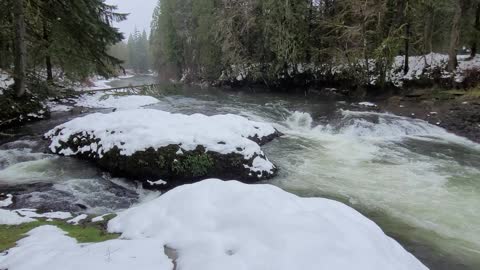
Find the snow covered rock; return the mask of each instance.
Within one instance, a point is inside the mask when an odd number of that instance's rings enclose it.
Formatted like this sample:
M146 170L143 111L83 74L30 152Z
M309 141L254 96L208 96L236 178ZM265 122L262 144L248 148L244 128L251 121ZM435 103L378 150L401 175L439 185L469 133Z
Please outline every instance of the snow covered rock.
M168 183L160 186L165 188L210 177L228 179L235 178L249 182L270 178L275 174L277 169L265 156L259 145L278 137L279 133L269 124L250 121L243 117L232 115L207 116L200 114L189 115L175 114L157 110L145 109L112 112L108 114L96 113L72 120L49 131L45 136L51 140L50 150L55 153L68 156L77 156L94 161L101 167L116 175L156 183L160 178Z
M378 226L348 206L331 200L316 198L301 198L269 185L247 185L234 181L225 182L212 179L191 185L185 185L172 190L158 198L122 212L108 223L108 231L122 233L122 238L99 243L79 244L60 229L52 226L43 226L33 230L4 256L0 256L0 269L23 270L38 269L61 270L108 269L123 270L137 269L148 270L169 270L174 269L191 270L213 270L217 269L240 270L263 270L267 269L284 270L428 270L425 266L392 239L385 235Z
M128 209L109 222L108 228L110 232L122 233L122 237L131 241L156 240L177 251L179 257L176 261L178 269L238 269L261 270L265 269L288 270L294 269L363 270L414 270L427 269L417 259L402 248L397 242L385 235L378 226L351 208L338 202L319 198L301 198L269 185L247 185L234 181L225 182L212 179L195 184L179 187L154 200L134 208Z

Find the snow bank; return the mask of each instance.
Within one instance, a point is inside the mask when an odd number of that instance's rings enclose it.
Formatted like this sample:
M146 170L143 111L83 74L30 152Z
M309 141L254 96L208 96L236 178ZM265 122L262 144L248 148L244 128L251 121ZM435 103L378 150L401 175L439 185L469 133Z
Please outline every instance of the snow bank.
M422 264L393 240L384 234L378 226L354 210L340 203L326 199L310 198L301 198L269 185L246 185L235 181L225 182L211 179L196 184L183 186L173 190L155 200L125 211L109 222L109 231L122 233L122 237L134 241L153 239L166 243L168 247L176 250L180 256L177 262L179 269L260 269L289 269L326 269L330 270L343 269L387 270L400 269L410 270L427 269Z
M93 244L79 244L56 227L44 226L33 230L4 256L0 257L0 268L15 270L45 269L56 270L112 269L173 270L173 263L165 254L167 247L176 251L178 257L175 261L178 270L213 270L217 269L242 270L263 270L267 269L284 270L301 269L352 270L421 270L428 269L392 239L385 235L378 226L354 210L340 203L325 199L300 198L269 185L246 185L234 181L226 182L211 179L196 184L179 187L154 200L125 211L109 222L109 231L122 233L122 239Z
M234 115L225 115L207 116L200 114L189 115L177 114L151 109L119 111L108 114L97 113L78 118L59 126L48 132L45 136L51 139L50 149L54 152L69 156L87 152L94 152L100 156L117 146L122 155L130 156L136 152L145 150L151 147L156 149L171 145L179 145L182 150L189 151L195 150L199 146L204 146L206 150L223 154L238 153L249 159L255 155L263 155L259 145L248 138L263 138L276 133L275 129L269 124L251 121L243 117ZM87 133L100 141L76 150L69 148L62 148L62 144L68 141L74 134ZM273 168L273 164L265 160L258 166Z
M76 106L84 107L89 108L114 108L122 110L134 109L149 105L155 104L159 102L159 100L155 98L150 96L136 95L111 95L114 93L95 93L93 94L85 94L79 97L76 103Z

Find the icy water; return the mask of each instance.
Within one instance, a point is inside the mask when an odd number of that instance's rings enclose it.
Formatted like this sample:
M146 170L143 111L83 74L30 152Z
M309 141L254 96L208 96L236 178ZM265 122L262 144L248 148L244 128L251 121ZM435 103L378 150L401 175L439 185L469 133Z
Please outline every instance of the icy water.
M285 95L256 92L252 90L236 91L192 87L164 86L155 95L161 102L150 107L173 112L215 114L232 113L242 115L254 120L273 123L286 135L263 147L268 156L280 169L279 176L268 182L301 196L333 198L348 204L366 215L376 222L391 236L399 241L431 269L464 269L475 270L480 269L480 145L451 134L440 128L421 121L373 112L362 112L362 108L344 101L301 95ZM40 205L47 209L55 201L56 207L64 205L67 210L101 213L126 207L159 194L146 192L121 179L112 179L91 165L74 159L59 157L42 153L45 147L40 135L55 125L77 116L69 113L57 113L51 120L39 122L14 131L26 135L15 141L0 146L0 191L16 189L21 195L22 206L33 207ZM113 82L111 86L147 84L154 82L153 77L137 77Z

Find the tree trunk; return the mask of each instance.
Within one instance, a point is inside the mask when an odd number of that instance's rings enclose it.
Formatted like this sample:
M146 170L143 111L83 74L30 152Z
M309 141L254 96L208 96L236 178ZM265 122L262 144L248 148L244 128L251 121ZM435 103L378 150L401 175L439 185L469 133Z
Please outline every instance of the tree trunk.
M312 58L310 45L312 40L313 22L313 0L308 0L309 2L309 8L308 12L309 12L307 21L308 25L307 41L306 56L306 63L310 63Z
M476 56L478 48L477 47L478 32L480 31L480 3L478 3L476 9L475 18L474 33L472 38L471 53L471 57L472 59Z
M454 2L456 2L456 6L455 13L452 23L451 34L450 41L449 52L448 71L452 72L455 71L458 64L457 55L457 49L459 45L460 41L460 23L462 15L463 7L463 1L465 0L458 0Z
M433 52L433 41L432 43L433 35L433 29L435 13L434 8L433 6L429 6L427 11L426 12L424 31L423 53L426 54Z
M406 34L404 47L405 51L404 68L404 74L407 74L409 70L409 59L410 41L410 25L408 22L405 27L405 36Z
M46 53L45 60L47 75L47 80L48 82L52 82L53 80L53 75L52 68L51 57L49 51L49 47L50 43L49 40L49 36L47 24L46 20L44 20L43 23L43 38L46 45Z
M26 77L25 73L26 67L26 45L25 41L26 31L25 25L24 4L24 0L13 0L13 9L15 24L15 52L14 59L15 57L14 80L15 84L14 85L16 91L17 97L21 97L25 94L26 86Z
M409 60L410 40L410 24L408 16L409 3L408 0L406 0L406 4L404 12L405 34L405 41L404 47L405 51L404 68L404 74L407 74L409 70Z

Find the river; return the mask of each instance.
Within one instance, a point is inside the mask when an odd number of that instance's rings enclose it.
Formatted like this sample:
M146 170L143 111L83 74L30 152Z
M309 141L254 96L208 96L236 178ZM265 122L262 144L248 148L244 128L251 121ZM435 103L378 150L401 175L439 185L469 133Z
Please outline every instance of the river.
M280 169L279 176L267 182L300 196L332 198L348 204L378 223L386 233L395 238L430 268L439 270L480 269L480 145L449 133L442 129L422 121L374 112L365 112L363 108L341 100L316 96L274 94L257 91L234 91L196 87L164 86L154 94L161 102L149 108L182 113L203 113L208 115L230 113L242 115L254 120L272 122L285 136L263 147L268 156ZM18 194L17 201L23 207L48 208L53 207L76 212L103 213L128 207L136 202L158 196L157 192L148 192L123 179L112 179L87 162L43 153L46 144L40 136L49 129L78 115L63 112L53 114L51 119L8 131L18 134L13 141L0 145L0 191ZM133 85L155 82L153 77L143 76L111 82L112 86Z

